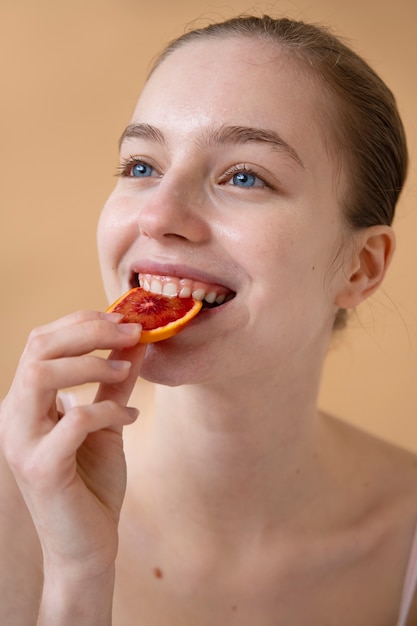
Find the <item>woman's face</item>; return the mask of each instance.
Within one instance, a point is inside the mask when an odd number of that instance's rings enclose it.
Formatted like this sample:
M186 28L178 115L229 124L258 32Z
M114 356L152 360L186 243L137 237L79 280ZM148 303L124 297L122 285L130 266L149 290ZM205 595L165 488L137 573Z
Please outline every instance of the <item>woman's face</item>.
M102 213L98 233L99 254L108 299L112 301L138 282L138 275L146 274L154 289L169 282L169 289L197 289L226 298L220 306L204 309L183 332L171 339L148 347L143 376L169 384L210 380L289 367L293 363L311 364L327 342L337 308L337 296L343 286L342 269L334 262L342 245L343 229L338 200L336 167L326 146L326 136L318 121L319 91L296 63L271 44L239 38L188 43L167 57L151 76L144 89L121 143L119 180Z

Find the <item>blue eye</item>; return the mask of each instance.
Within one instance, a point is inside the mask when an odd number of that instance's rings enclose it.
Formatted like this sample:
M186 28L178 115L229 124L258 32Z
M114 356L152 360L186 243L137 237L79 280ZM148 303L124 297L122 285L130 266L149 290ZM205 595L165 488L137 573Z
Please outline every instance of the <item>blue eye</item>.
M224 184L242 189L260 189L269 187L269 184L260 176L256 172L256 171L246 164L237 164L228 169L223 175L220 180L220 184Z
M248 172L240 171L242 172L235 173L232 178L233 182L236 186L245 187L251 187L255 186L257 182L257 178L253 173Z
M151 176L153 172L153 168L149 165L145 163L141 162L137 162L131 167L130 172L130 176L135 177L147 177Z

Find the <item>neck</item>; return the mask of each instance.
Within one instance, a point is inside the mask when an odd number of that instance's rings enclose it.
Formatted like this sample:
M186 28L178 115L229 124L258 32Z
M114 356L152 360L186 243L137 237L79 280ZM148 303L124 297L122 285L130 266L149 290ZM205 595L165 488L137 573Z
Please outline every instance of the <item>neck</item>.
M191 508L191 517L216 531L235 533L238 519L240 529L260 530L263 525L279 518L283 524L302 506L303 494L311 483L320 442L316 401L318 382L311 375L301 389L297 379L291 385L286 377L285 386L272 377L264 377L222 386L206 385L184 386L175 388L159 387L156 393L155 411L147 426L147 447L142 458L153 483L152 490L164 504L164 511L171 502L173 515L189 515Z

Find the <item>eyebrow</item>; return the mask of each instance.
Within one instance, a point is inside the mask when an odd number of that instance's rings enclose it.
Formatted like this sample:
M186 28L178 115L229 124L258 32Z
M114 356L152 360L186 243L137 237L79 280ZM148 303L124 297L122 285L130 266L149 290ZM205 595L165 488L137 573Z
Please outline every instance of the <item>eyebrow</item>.
M200 144L204 146L223 145L236 145L250 143L260 143L267 144L279 152L285 153L289 156L299 165L304 168L303 162L293 147L289 144L274 130L244 126L233 125L229 126L222 126L217 129L211 130L207 130L204 137L200 140ZM144 123L129 124L122 134L119 141L119 148L126 141L132 138L144 138L162 144L166 143L163 134L158 128L152 125Z
M129 124L123 132L119 140L119 149L126 140L133 138L140 138L149 139L155 142L163 144L164 142L164 138L162 132L155 127L149 124L141 123L135 124Z

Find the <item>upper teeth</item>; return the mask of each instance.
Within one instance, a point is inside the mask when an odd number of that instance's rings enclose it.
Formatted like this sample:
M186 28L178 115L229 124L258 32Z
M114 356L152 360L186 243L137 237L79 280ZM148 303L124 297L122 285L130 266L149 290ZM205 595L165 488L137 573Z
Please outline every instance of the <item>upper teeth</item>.
M188 279L166 276L162 276L147 274L139 274L139 282L142 288L152 293L170 296L188 297L192 296L196 300L205 301L219 304L223 303L230 292L227 288L217 285L210 285Z

